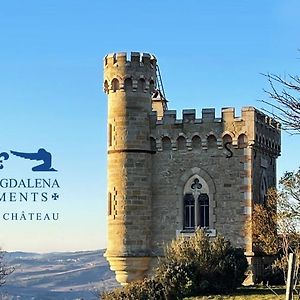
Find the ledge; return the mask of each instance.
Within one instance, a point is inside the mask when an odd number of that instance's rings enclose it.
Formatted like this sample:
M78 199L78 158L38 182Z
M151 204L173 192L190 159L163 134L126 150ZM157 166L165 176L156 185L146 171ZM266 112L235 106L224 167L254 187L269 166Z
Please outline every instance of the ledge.
M184 237L189 237L194 235L195 231L196 230L190 229L191 230L187 229L182 229L184 230L176 230L176 237L178 237L180 235ZM216 229L212 229L206 228L208 229L205 229L206 234L210 237L216 237L217 234Z

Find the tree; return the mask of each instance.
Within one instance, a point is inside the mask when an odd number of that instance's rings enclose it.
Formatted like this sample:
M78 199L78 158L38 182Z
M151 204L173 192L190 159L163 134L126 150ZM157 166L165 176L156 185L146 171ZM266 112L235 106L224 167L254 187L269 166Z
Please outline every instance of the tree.
M296 74L295 76L289 75L287 80L280 76L268 73L269 74L264 74L268 79L270 87L270 90L264 90L269 96L270 100L260 100L265 103L272 108L272 111L265 109L264 110L271 114L282 123L283 129L284 129L290 132L300 134L300 79Z
M278 200L277 191L273 188L268 190L268 193L264 204L255 204L253 212L253 244L257 252L262 252L267 255L275 255L279 252L278 230L277 225L279 216L276 209L277 205L277 198Z
M279 187L277 191L273 188L268 190L268 195L264 204L255 204L253 214L253 239L256 250L260 251L267 255L277 255L277 258L273 264L273 267L282 270L286 280L286 275L288 263L288 257L289 253L293 252L299 257L300 255L300 236L299 232L300 210L300 170L293 172L286 172L279 182ZM298 260L298 267L299 265L299 259Z
M14 268L9 266L5 265L4 260L4 256L5 252L1 250L0 251L0 287L4 285L6 282L6 277L11 274L14 270Z

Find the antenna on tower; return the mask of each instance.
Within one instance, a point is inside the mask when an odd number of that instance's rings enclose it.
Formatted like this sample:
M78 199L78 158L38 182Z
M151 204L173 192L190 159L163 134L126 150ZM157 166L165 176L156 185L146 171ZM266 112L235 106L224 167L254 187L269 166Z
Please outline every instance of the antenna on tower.
M165 93L164 89L161 75L160 70L158 65L156 65L157 81L157 87L160 92L161 90L162 95L166 101L166 99Z
M156 78L157 76L156 88L153 93L152 98L152 102L160 102L162 106L163 111L167 110L167 102L168 102L166 98L161 75L160 70L158 65L156 65Z

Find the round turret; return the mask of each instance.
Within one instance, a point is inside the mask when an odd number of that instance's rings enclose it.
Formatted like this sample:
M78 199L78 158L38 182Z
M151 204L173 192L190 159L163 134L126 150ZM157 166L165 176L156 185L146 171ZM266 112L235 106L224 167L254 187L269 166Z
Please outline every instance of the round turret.
M117 280L123 284L134 280L143 278L149 267L150 258L151 230L151 175L151 158L149 117L151 110L151 95L155 88L156 76L156 59L152 55L133 52L129 61L125 53L116 53L107 55L104 59L104 90L108 97L108 244L106 255L111 267L116 273Z

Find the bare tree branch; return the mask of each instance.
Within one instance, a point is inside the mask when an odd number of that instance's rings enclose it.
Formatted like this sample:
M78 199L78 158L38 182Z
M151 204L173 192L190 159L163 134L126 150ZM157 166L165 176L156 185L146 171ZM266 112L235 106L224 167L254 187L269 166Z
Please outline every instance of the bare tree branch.
M267 73L269 74L261 74L267 78L270 86L270 90L263 90L268 95L270 100L259 100L263 103L272 108L272 111L263 108L264 111L271 115L282 123L282 127L286 130L293 134L300 134L300 79L297 75L293 76L288 74L288 80L284 79L280 76L273 74Z
M4 256L5 252L0 249L0 287L4 285L6 282L6 277L11 274L14 270L14 268L12 267L6 266L3 261Z

